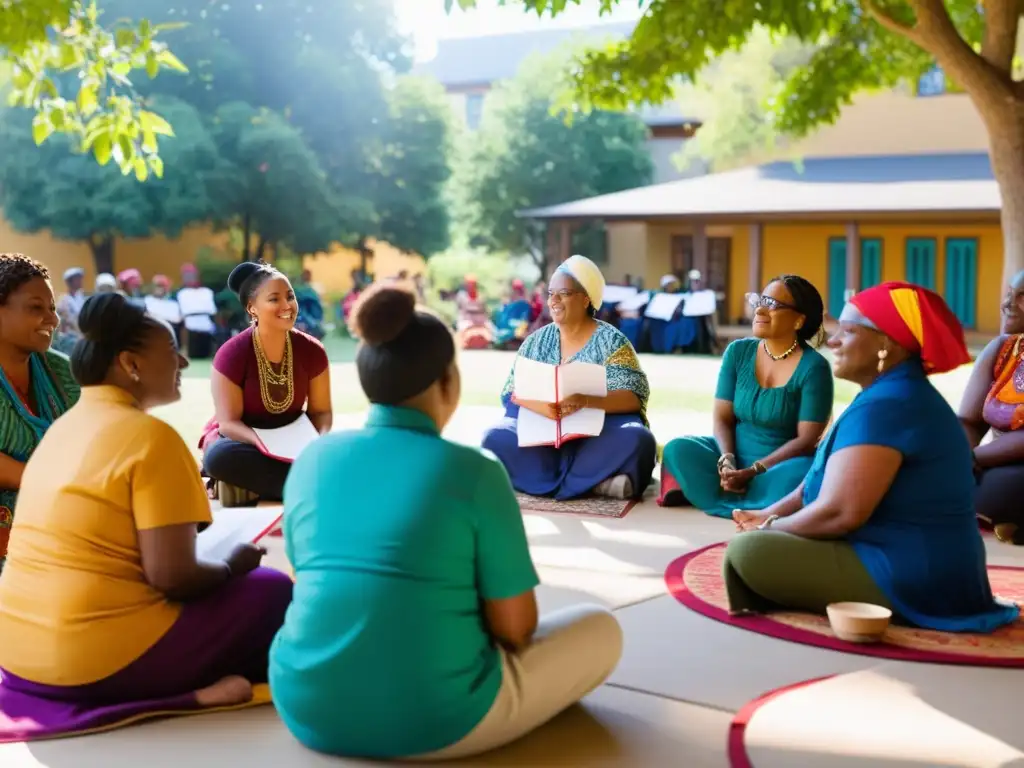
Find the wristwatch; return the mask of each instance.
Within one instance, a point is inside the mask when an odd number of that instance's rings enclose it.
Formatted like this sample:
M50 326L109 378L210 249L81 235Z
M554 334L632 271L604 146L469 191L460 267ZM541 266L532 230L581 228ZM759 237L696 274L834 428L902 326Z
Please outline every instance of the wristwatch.
M779 515L773 514L768 517L759 527L758 525L758 530L766 530L770 529L772 525L775 521L779 519Z

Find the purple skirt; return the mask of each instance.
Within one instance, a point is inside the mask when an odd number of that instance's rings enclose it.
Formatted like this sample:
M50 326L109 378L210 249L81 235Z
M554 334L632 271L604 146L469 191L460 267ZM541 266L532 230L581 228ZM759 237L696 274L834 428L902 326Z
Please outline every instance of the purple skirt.
M293 582L286 574L267 568L259 568L244 577L233 580L206 598L186 604L172 628L138 659L110 677L87 685L63 687L37 684L0 670L0 743L52 738L114 727L150 716L193 712L199 708L194 693L230 675L240 675L255 684L267 682L269 648L291 601Z

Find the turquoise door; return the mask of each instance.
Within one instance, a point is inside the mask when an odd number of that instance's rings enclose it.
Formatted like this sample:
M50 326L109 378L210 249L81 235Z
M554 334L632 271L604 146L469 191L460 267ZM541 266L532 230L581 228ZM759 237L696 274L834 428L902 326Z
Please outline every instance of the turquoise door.
M965 328L974 328L976 321L977 271L977 240L970 238L948 238L946 242L945 295L947 303Z
M936 240L932 238L908 238L906 242L906 259L905 270L907 282L914 283L935 291L936 285Z
M882 241L878 238L861 239L861 262L860 291L882 283Z
M845 304L846 274L846 239L834 238L829 240L828 287L828 299L827 312L834 317L838 318Z

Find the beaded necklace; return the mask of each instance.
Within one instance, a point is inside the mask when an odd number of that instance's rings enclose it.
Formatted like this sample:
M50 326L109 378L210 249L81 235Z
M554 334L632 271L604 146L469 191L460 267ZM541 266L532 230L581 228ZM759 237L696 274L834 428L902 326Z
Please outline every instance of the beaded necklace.
M267 357L260 339L258 328L254 328L252 335L253 343L257 365L261 398L264 407L269 414L276 415L286 412L292 405L294 397L293 359L291 333L287 334L284 354L281 363L280 372L275 372L272 364ZM271 387L284 388L285 394L283 399L275 399L270 392Z
M798 340L794 340L793 344L784 352L782 354L778 355L773 354L768 347L767 341L763 341L762 345L767 355L774 361L780 361L786 359L795 352L799 344Z

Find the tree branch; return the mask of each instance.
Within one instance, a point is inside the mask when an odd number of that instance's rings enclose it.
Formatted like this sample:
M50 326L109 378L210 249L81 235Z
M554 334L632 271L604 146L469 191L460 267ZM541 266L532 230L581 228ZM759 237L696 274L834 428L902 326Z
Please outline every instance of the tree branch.
M904 37L920 45L921 43L921 38L916 24L911 25L897 19L888 14L875 0L864 0L864 6L868 13L882 26L888 30L896 34Z
M1017 40L1018 23L1024 6L1021 0L984 0L985 30L981 48L981 57L998 70L1010 76Z
M943 0L908 0L914 11L917 19L916 29L920 37L919 45L934 56L942 69L958 83L970 96L976 107L983 113L989 113L1004 106L1007 99L1012 99L1014 95L1013 85L1006 70L999 70L975 51L960 34L953 22ZM998 4L1004 0L992 0Z

